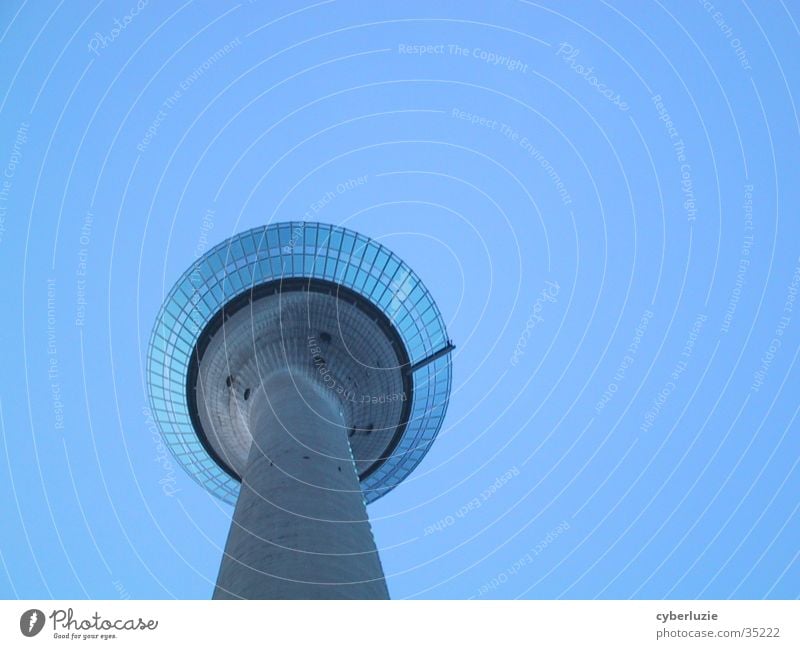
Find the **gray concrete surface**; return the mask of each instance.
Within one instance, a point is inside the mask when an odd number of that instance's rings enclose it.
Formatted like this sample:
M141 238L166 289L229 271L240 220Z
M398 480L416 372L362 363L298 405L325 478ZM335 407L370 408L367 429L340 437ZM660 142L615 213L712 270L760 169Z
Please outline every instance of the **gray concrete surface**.
M262 379L262 386L248 398L248 424L253 441L249 451L241 492L236 507L214 593L214 599L385 599L389 596L369 522L348 440L348 431L342 405L332 392L308 374L279 370Z

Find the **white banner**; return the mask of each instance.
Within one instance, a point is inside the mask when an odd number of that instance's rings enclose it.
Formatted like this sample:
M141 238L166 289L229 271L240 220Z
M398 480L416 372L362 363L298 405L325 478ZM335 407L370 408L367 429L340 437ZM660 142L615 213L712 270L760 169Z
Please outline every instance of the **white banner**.
M72 646L155 647L220 646L326 647L351 647L375 644L383 648L436 647L659 647L682 646L800 648L800 602L727 601L627 601L623 602L541 601L499 601L275 602L145 601L127 600L123 601L0 601L0 647Z

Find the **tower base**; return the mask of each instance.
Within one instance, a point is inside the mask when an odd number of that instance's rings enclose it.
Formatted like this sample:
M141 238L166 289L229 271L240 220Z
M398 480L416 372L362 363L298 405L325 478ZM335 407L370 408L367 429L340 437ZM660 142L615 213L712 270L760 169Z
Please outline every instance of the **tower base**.
M214 594L214 599L388 599L388 592L369 523L356 469L349 446L347 429L339 400L325 388L303 374L284 370L267 377L249 413L253 439Z

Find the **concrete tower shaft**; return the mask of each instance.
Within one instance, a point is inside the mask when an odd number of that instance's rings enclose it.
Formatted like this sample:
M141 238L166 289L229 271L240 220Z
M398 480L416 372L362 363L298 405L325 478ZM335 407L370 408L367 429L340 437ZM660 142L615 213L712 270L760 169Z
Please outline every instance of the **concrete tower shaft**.
M264 383L264 397L250 410L253 440L214 595L215 599L388 599L388 593L369 523L354 463L351 457L343 413L330 391L307 377L284 370L272 374Z

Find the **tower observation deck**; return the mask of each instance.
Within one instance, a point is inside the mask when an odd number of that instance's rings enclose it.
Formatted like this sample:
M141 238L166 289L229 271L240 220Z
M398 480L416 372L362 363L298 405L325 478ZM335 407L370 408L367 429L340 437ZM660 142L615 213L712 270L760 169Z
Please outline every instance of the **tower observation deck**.
M387 493L408 476L425 455L442 425L450 395L452 349L440 311L417 275L383 245L342 227L307 222L288 222L256 228L228 239L207 252L183 274L165 299L154 326L148 352L147 377L152 414L171 452L193 479L235 509L213 597L223 599L384 599L388 592L365 506Z

